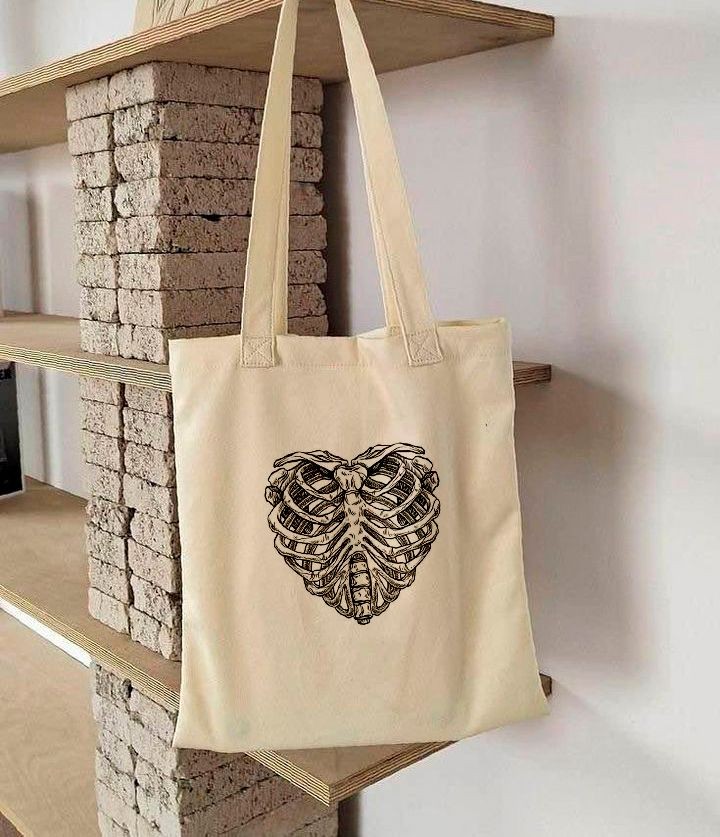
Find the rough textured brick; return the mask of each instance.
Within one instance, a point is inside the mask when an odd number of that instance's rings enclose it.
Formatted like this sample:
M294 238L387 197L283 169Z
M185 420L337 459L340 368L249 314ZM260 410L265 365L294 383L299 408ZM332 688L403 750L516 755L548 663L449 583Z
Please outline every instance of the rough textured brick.
M316 215L322 213L324 206L324 202L322 194L318 188L314 183L293 181L290 186L290 212L295 215Z
M236 323L240 321L242 309L242 293L240 289L213 289L170 291L151 291L120 289L118 297L120 316L123 323L150 326L157 328L173 328L179 326L206 325L218 323Z
M326 315L320 316L312 316L293 318L288 319L288 327L289 333L298 335L309 336L327 336L329 328L328 319Z
M112 790L118 798L122 800L127 806L134 807L136 802L135 795L135 784L133 776L127 774L117 770L111 762L100 752L96 751L95 763L96 777L102 784Z
M168 487L175 485L175 458L173 453L169 452L159 451L147 445L140 445L133 443L128 443L125 452L125 471L129 474L139 477L156 485Z
M171 745L173 737L177 718L176 713L169 710L149 698L134 688L129 701L129 710L136 716L143 726L163 741Z
M167 363L169 359L168 341L174 339L189 339L199 337L216 337L238 334L240 330L240 322L199 326L181 326L163 329L154 327L123 324L119 326L118 339L121 356L158 363ZM328 334L328 320L326 314L321 316L289 317L288 327L290 334L321 336Z
M133 539L139 544L147 547L153 551L169 558L178 558L180 554L180 542L179 529L176 524L170 524L148 515L137 512L133 516L130 526L130 531Z
M108 150L113 147L113 118L111 114L106 113L101 115L77 120L72 122L68 127L68 147L71 155L78 155Z
M131 598L130 593L130 587L127 574L124 570L110 564L102 562L94 558L89 558L89 580L92 587L125 604L129 604Z
M252 207L253 185L252 180L185 177L153 177L148 179L122 183L116 187L114 201L120 217L158 215L249 215ZM293 214L308 215L321 213L323 206L322 196L315 184L294 182L290 186L290 210ZM94 217L106 217L97 213Z
M129 633L128 606L95 589L90 587L88 597L90 615L97 620L119 632L124 633Z
M130 607L129 614L131 638L145 647L158 653L167 659L174 660L181 660L181 630L173 630L140 610Z
M179 102L215 105L262 108L264 105L268 74L234 69L208 67L172 62L153 62L119 72L110 78L108 90L109 109L113 111L147 102ZM295 78L293 82L292 101L293 110L317 114L322 108L323 96L322 86L318 79Z
M120 253L185 252L225 252L246 249L249 230L249 218L241 216L214 216L210 218L193 216L156 216L119 219L115 224L116 243ZM322 216L291 216L289 227L289 246L291 250L315 250L324 249L326 245L326 222Z
M80 346L81 350L89 353L115 356L119 355L119 325L115 323L107 323L80 319Z
M94 401L113 405L122 406L123 402L123 384L96 378L84 377L79 377L79 389L81 399L88 401Z
M99 830L101 837L128 837L129 833L124 827L117 824L106 814L102 811L98 810L97 814Z
M327 264L321 252L310 250L297 250L289 253L289 262L288 267L290 284L321 284L325 282L327 277Z
M183 792L181 801L187 812L195 811L231 796L239 790L273 777L272 773L257 762L244 755L240 755L233 761L219 767L212 771L196 776Z
M300 317L315 316L325 314L326 310L326 306L324 296L319 286L308 284L304 285L293 286L289 287L288 308L289 316L294 317Z
M113 534L88 523L85 530L86 534L86 549L89 558L98 560L123 570L127 565L127 550L125 537L121 534ZM95 500L101 502L99 498Z
M96 663L91 663L92 682L93 688L95 693L105 698L120 707L127 709L127 705L131 692L131 684L130 680L118 677L106 669Z
M123 412L124 434L125 441L148 445L153 448L160 451L171 451L173 447L173 430L171 418L130 408L124 408Z
M122 288L144 290L194 290L204 288L240 288L244 281L246 252L227 252L223 253L194 253L124 254L119 257L119 283ZM325 259L319 251L297 251L289 252L288 271L290 284L322 283L326 280L327 270Z
M92 709L93 715L100 728L110 730L114 736L130 746L132 742L131 729L131 719L128 713L128 706L120 706L114 701L108 699L102 695L96 693L92 697Z
M95 401L87 401L81 400L81 429L108 436L120 438L122 431L122 410L118 405L102 403Z
M130 539L128 543L128 559L129 567L135 575L150 582L168 593L177 594L181 593L181 581L180 564L178 560L160 554Z
M95 288L81 288L80 297L80 318L88 320L99 320L108 323L119 322L117 292L111 289Z
M79 285L90 288L100 288L113 289L118 287L117 264L117 258L109 255L80 255L77 259L75 265L75 278Z
M104 221L83 221L75 223L75 242L76 252L86 255L113 254L117 252L117 246L114 222Z
M242 250L246 249L249 230L249 218L241 216L231 216L206 218L193 216L158 216L119 219L116 223L117 244L121 253L216 251L225 251Z
M115 218L115 208L113 202L112 191L110 187L76 190L74 194L75 221L95 221L99 220L110 221Z
M259 140L263 110L246 107L242 108L202 104L192 104L177 102L150 102L114 112L114 141L119 146L156 140L170 140L256 144ZM293 113L291 145L305 147L321 148L322 136L322 118L316 115L305 113Z
M112 186L117 182L118 175L113 151L103 151L89 154L72 157L72 164L73 182L76 189L94 188Z
M121 471L123 458L122 443L120 439L89 432L84 430L81 437L82 450L85 462L113 470Z
M180 783L158 771L151 763L142 758L138 757L136 764L135 777L138 788L143 790L147 796L155 800L168 810L180 816L192 810L185 801L189 787L193 787L191 783ZM213 798L208 798L203 801L202 805L212 804Z
M313 216L290 216L289 243L290 250L323 250L327 244L327 225L324 217L317 215Z
M179 327L171 329L161 329L152 327L123 324L119 326L119 340L120 352L123 357L159 363L167 363L169 358L168 341L172 339L219 336L239 333L240 327L239 323Z
M130 385L126 385L125 390L125 402L128 407L137 410L153 413L164 416L172 416L172 396L170 392L164 391L149 387L145 387Z
M132 736L133 748L138 755L150 763L161 773L168 776L175 776L178 764L178 757L181 751L173 749L168 741L162 739L149 729L140 721L133 721L131 730Z
M171 594L154 584L141 577L133 575L131 582L133 594L133 603L135 608L147 614L172 630L179 630L181 623L181 613L180 602L177 596Z
M148 762L141 758L137 759L135 775L138 786L167 810L181 817L212 805L235 794L239 791L272 776L269 771L246 756L240 755L231 762L201 774L189 780L177 782L159 772ZM304 818L296 813L295 822L302 822Z
M98 780L96 783L96 798L99 810L116 823L124 827L132 834L136 834L136 823L137 815L134 808L124 803L122 799L112 790Z
M304 794L290 801L277 808L257 817L245 825L239 833L244 837L269 837L269 835L284 835L284 837L337 837L338 829L338 818L336 806L330 809Z
M143 180L120 184L116 189L115 203L121 217L156 215L249 215L252 203L253 181L192 178L150 178Z
M246 824L256 818L269 813L287 802L300 798L303 792L278 777L273 777L257 783L227 798L208 808L202 809L185 817L183 824L189 833L210 834L215 833L222 834Z
M171 523L176 522L178 518L177 499L174 488L169 488L155 485L126 473L123 477L123 493L125 502L132 508Z
M89 494L117 503L122 503L122 477L118 472L109 470L96 465L86 464L85 468L86 482Z
M111 763L118 771L132 776L135 768L135 755L133 750L126 742L122 741L109 730L103 727L99 727L98 740L98 749Z
M183 829L176 813L167 809L158 799L147 792L141 787L137 787L137 808L141 817L161 834L167 837L183 837Z
M115 169L125 181L136 181L151 178L197 178L248 179L254 177L257 164L258 146L221 143L170 141L155 141L116 148L114 152ZM292 181L317 183L323 178L323 155L320 149L310 148L292 148L290 162L290 177ZM93 185L108 185L103 182Z
M108 99L109 79L106 77L90 81L70 87L66 91L66 113L69 121L81 120L91 116L107 113L111 110Z
M99 497L91 497L86 507L86 512L89 526L107 534L116 536L120 539L127 535L129 531L131 514L129 509L125 506L110 502ZM107 544L102 547L107 550ZM87 550L91 549L90 543Z

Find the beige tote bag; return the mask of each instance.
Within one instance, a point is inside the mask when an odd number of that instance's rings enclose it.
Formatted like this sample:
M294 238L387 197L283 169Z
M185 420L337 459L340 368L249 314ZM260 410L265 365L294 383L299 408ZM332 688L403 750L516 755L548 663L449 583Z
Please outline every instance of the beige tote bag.
M354 337L306 337L287 334L287 273L291 88L298 0L285 0L280 16L261 139L245 283L241 335L171 342L184 603L181 699L174 746L225 751L303 748L454 740L547 711L532 640L522 566L520 517L513 442L514 395L508 328L502 319L436 323L430 309L405 193L379 87L350 0L336 0L356 112L388 327Z

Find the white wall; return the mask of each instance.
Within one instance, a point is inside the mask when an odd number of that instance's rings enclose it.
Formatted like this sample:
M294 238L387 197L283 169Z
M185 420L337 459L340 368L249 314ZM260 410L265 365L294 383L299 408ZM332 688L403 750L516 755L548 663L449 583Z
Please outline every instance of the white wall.
M555 40L514 47L385 76L382 82L405 171L437 314L444 318L506 314L513 324L516 357L553 362L554 383L518 392L517 441L524 507L527 576L541 667L556 678L551 717L466 741L364 792L357 816L362 837L481 835L492 837L689 837L720 835L720 784L717 644L720 637L718 511L720 496L720 397L717 383L720 301L720 5L714 0L543 0L538 9L558 15ZM333 300L353 331L377 326L381 316L354 129L346 120L334 135L334 161L347 169L341 196L333 196L331 218L349 222L350 236L333 231L347 257L333 249L333 266L346 268L351 286ZM336 120L348 116L346 88L329 103Z
M78 290L73 277L73 209L70 161L65 144L0 157L0 296L6 308L78 316ZM20 73L32 67L81 51L128 33L133 23L134 0L0 0L0 76ZM18 366L22 446L26 473L77 494L84 493L81 456L77 380L69 375Z
M553 385L519 391L517 437L523 491L528 579L540 661L556 682L552 716L454 746L361 794L356 825L361 837L466 837L715 837L720 831L720 715L715 697L720 577L716 526L720 460L720 399L715 374L718 353L720 172L720 9L715 0L541 0L539 9L559 15L556 39L385 76L383 82L416 215L435 306L442 317L506 314L514 325L516 355L555 364ZM65 149L58 147L0 159L0 195L20 196L3 222L1 266L6 299L34 300L42 310L72 313L77 299L70 275L70 190ZM125 33L131 28L132 0L0 1L0 72L12 72ZM331 195L335 270L345 265L350 285L336 271L330 285L339 323L358 330L378 324L380 316L354 136L335 126L327 168L345 172L343 195ZM26 398L37 431L27 440L28 456L69 488L76 483L76 427L68 381L58 374L46 392L43 434L36 401ZM347 116L347 95L342 87L329 96L328 121ZM336 222L346 220L353 229L342 234Z

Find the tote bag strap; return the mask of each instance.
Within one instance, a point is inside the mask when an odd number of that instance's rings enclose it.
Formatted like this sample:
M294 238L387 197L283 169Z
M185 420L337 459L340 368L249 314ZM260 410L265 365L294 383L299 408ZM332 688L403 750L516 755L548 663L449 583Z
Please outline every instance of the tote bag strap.
M335 0L358 126L368 200L388 327L396 325L402 332L409 364L417 367L442 361L435 322L431 311L406 193L381 93L351 0ZM288 244L292 81L299 0L284 0L277 30L260 141L246 268L241 329L242 365L257 367L275 365L275 335L287 333L287 256Z

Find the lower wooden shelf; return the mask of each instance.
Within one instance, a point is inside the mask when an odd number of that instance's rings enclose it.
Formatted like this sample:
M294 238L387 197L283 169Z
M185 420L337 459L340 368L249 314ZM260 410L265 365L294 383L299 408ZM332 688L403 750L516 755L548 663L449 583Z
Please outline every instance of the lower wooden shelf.
M27 493L0 502L0 523L3 535L3 547L0 551L0 597L83 650L117 675L130 680L144 693L170 709L177 710L179 705L180 664L167 660L91 618L87 611L87 572L84 545L84 500L33 480L29 480ZM337 802L446 746L450 741L405 745L283 751L256 751L248 754L305 792L327 804ZM551 691L551 677L541 675L546 693Z
M86 668L6 614L0 612L0 659L3 663L0 684L0 811L21 834L66 837L98 835L94 782L95 778L94 753L97 733L91 711L89 674Z
M80 350L79 321L74 318L48 315L7 312L5 317L0 319L0 358L39 367L55 369L74 374L141 386L148 386L167 391L171 390L170 372L167 365L87 353ZM551 381L552 370L549 364L515 361L513 365L515 386Z

